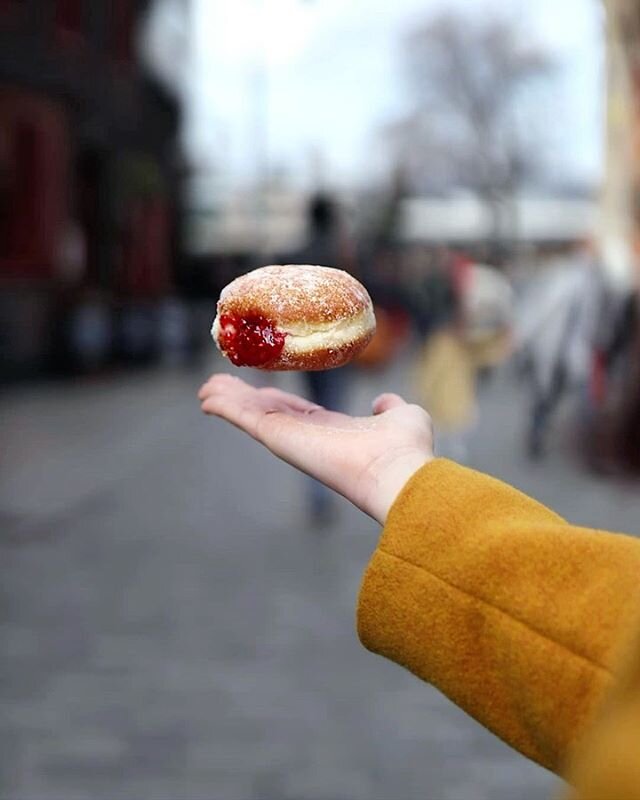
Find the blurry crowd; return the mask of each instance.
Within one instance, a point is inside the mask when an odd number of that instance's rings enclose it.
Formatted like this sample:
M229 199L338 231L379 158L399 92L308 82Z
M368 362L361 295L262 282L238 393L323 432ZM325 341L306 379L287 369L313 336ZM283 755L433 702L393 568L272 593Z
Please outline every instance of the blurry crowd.
M376 336L352 368L382 372L399 358L406 359L414 400L430 410L438 436L438 452L464 462L467 456L469 434L478 422L478 393L500 365L525 388L522 445L527 456L537 461L548 455L558 424L591 468L608 472L640 467L640 378L638 298L633 288L622 289L608 280L595 242L576 240L550 252L538 252L526 269L519 269L517 254L491 248L487 243L406 243L398 233L397 202L390 203L373 226L358 228L335 196L321 191L308 199L305 241L294 251L275 253L242 252L196 257L182 254L164 291L145 293L111 292L82 280L62 280L50 297L46 324L22 326L24 334L48 339L46 371L53 375L85 376L130 366L198 363L211 355L210 325L219 291L236 276L268 262L338 265L357 276L367 286L374 304L378 326ZM348 406L350 369L304 375L306 390L315 402L337 410ZM64 275L82 275L90 246L79 226L69 227L58 258L65 263ZM312 490L312 508L319 519L327 514L327 495L317 487ZM13 304L8 299L2 311L9 320ZM148 261L154 254L150 246L142 251Z
M526 445L532 458L542 458L549 445L549 430L553 417L564 398L570 394L574 400L574 421L577 440L589 465L596 470L611 471L640 466L640 438L637 433L640 416L640 395L638 391L638 345L640 334L637 291L631 287L624 289L608 280L596 246L590 242L576 243L572 251L550 263L542 276L532 283L518 314L516 350L520 371L527 377L532 388L531 421Z
M640 439L636 432L640 423L638 296L633 287L622 288L609 280L594 241L576 241L537 256L534 267L518 271L516 258L506 260L503 252L493 255L483 242L474 247L403 245L387 234L358 242L349 241L339 220L338 205L322 196L311 201L309 246L292 260L341 264L362 279L372 296L378 325L375 339L355 363L358 368L382 371L399 356L407 360L414 400L426 407L434 419L439 453L463 461L467 459L468 435L479 422L478 393L498 368L524 392L522 449L531 460L542 460L559 441L573 447L591 470L617 472L640 467ZM349 370L309 376L309 390L317 402L339 409L344 404Z
M175 90L142 57L135 45L136 33L152 3L121 2L117 7L105 0L93 3L56 3L56 13L37 17L19 3L0 3L0 225L0 382L43 375L81 376L162 363L191 363L211 352L209 329L218 292L237 275L268 262L307 262L342 266L365 282L376 307L378 333L355 367L381 371L402 353L408 354L415 399L430 410L439 434L439 450L462 460L466 455L468 433L478 419L477 390L510 355L529 392L525 446L530 458L542 459L550 447L550 433L565 398L572 397L573 426L590 465L603 470L639 465L640 370L637 293L609 286L594 243L565 242L552 259L539 252L524 277L514 282L519 258L515 247L484 241L408 240L400 234L402 200L409 192L406 166L390 176L389 187L361 199L350 217L333 195L321 191L308 200L305 240L289 252L257 253L248 248L199 254L188 250L183 192L188 170L181 160L180 129L183 108ZM308 391L318 403L338 408L346 405L348 370L305 376ZM461 27L458 22L428 29L429 52ZM431 167L435 155L426 153L423 160ZM313 500L322 514L323 499Z
M363 280L374 302L378 326L375 338L353 368L382 371L397 358L406 356L415 400L430 410L437 430L439 453L465 461L468 435L478 421L478 391L499 366L507 362L527 393L522 447L530 459L541 460L548 452L559 417L565 431L591 468L608 471L640 466L637 426L640 421L637 294L631 289L623 290L609 283L594 242L576 241L551 254L540 253L534 266L518 273L516 259L493 253L484 242L466 246L402 243L390 223L362 233L347 223L341 204L330 194L319 193L309 198L305 242L296 251L269 254L268 261L339 265ZM51 350L53 372L70 375L92 375L113 367L196 362L210 354L209 326L220 289L236 276L264 263L267 256L250 252L184 261L174 292L150 301L106 297L98 291L58 295ZM347 406L349 369L305 375L308 394L318 403L336 409ZM319 489L312 505L320 518L327 510ZM70 243L67 258L82 258L82 245Z

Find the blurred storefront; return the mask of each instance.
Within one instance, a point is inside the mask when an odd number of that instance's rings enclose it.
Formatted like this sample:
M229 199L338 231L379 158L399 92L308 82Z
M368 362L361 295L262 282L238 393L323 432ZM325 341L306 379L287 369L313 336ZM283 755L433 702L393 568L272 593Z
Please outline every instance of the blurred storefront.
M179 163L177 156L178 100L143 67L135 47L138 26L150 3L137 0L0 0L0 365L0 377L101 366L127 347L127 315L140 318L151 313L172 288L177 240Z
M480 248L491 242L492 230L492 214L486 203L470 194L446 197L405 197L398 205L398 237L402 244L435 246L442 245L461 248ZM540 254L566 249L591 235L597 220L597 204L588 196L563 197L551 194L540 194L536 196L518 195L511 200L511 212L515 222L511 237L506 243L510 251L515 253L534 252Z
M607 43L607 107L606 130L606 169L602 200L602 222L601 239L606 268L613 282L620 287L628 287L639 279L637 263L640 252L640 123L640 9L634 0L605 0L607 15L606 33Z
M616 293L620 298L621 313L609 339L613 344L610 360L616 359L609 369L609 391L600 414L604 449L627 465L640 468L640 295L640 6L636 0L605 0L607 15L607 143L605 183L602 199L602 218L601 241L604 264Z

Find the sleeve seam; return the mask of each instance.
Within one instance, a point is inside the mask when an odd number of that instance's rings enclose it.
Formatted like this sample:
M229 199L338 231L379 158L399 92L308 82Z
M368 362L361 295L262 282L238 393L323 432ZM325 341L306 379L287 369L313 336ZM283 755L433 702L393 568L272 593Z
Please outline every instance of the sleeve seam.
M522 626L535 635L565 651L571 656L585 662L591 667L603 673L608 677L612 677L612 671L589 657L572 649L565 644L550 637L527 622L502 608L489 602L483 598L452 583L432 572L423 566L418 565L403 557L378 547L378 551L383 555L401 562L419 571L424 573L453 590L477 602L483 606L490 608L514 622Z

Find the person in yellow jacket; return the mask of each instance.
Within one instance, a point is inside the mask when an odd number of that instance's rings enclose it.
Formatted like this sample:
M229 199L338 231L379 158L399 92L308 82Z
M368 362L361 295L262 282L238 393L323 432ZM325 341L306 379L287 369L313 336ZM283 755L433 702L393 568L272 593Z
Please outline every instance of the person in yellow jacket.
M432 424L426 411L390 393L374 400L372 417L356 418L326 410L302 398L271 388L256 389L229 375L215 375L199 392L202 410L233 423L270 449L274 454L336 490L385 527L365 572L357 608L358 633L365 647L398 663L435 687L522 754L566 778L570 800L640 800L640 538L573 526L548 508L498 480L433 455Z

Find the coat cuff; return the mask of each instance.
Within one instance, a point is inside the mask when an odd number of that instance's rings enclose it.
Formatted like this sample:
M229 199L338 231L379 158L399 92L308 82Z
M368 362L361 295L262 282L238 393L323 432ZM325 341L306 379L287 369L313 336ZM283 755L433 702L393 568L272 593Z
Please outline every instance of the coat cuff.
M572 610L561 609L564 601L593 609L592 597L580 595L581 576L572 574L571 562L573 554L588 576L590 549L597 546L588 532L570 534L571 527L554 512L497 480L444 459L435 459L417 471L404 487L390 511L381 539L366 569L359 596L357 614L358 635L366 648L398 663L431 684L510 745L542 765L557 771L575 732L582 728L611 679L608 659L576 637Z

